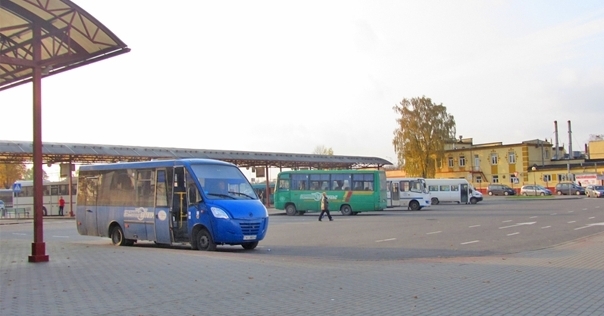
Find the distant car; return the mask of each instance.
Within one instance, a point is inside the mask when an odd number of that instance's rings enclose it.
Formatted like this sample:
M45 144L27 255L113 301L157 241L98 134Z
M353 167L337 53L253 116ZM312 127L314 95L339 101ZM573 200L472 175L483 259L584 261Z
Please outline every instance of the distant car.
M548 189L540 185L526 185L521 187L520 194L524 196L529 196L533 195L536 196L538 195L543 196L548 195L552 195L552 192Z
M504 195L506 196L511 195L515 195L515 191L510 187L506 185L498 184L492 184L487 187L487 191L488 195Z
M5 203L1 200L0 201L0 215L1 217L5 217L6 215Z
M582 187L577 185L577 184L570 182L560 182L562 183L558 183L555 187L555 191L557 195L584 195L586 190Z
M591 197L600 198L604 196L604 186L600 185L588 185L585 190L585 193L587 197Z

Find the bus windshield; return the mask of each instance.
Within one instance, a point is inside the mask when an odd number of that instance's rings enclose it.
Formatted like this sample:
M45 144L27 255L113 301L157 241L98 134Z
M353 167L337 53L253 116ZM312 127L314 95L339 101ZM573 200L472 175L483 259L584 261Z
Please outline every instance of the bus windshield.
M191 167L208 199L216 200L223 199L231 200L244 199L258 199L253 189L245 177L237 167L225 165L199 164L200 165L193 164Z

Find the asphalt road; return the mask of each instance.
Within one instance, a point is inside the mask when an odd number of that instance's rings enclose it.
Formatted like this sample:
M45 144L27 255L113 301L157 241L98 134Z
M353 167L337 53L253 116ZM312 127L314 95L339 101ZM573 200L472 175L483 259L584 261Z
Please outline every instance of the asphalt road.
M277 215L271 216L268 234L255 251L244 251L240 246L218 246L218 252L237 253L247 256L278 256L285 260L294 260L318 258L324 259L361 261L498 255L547 248L604 231L604 199L572 198L574 199L522 200L490 199L476 205L441 204L419 211L389 209L385 211L360 214L356 216L342 216L335 212L333 221L317 222L317 213L295 216ZM53 219L44 221L44 240L48 243L84 243L108 245L110 239L91 236L81 236L77 233L74 219ZM33 240L33 226L29 224L1 225L0 239ZM160 248L149 242L140 242L133 247ZM179 251L190 251L187 245L171 247Z

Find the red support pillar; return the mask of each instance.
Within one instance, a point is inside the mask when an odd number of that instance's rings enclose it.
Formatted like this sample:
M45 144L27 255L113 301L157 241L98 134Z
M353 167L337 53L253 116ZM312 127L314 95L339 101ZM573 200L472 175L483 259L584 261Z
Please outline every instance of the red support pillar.
M33 153L34 199L34 207L33 211L34 217L34 240L32 244L32 253L29 257L29 262L49 262L49 256L45 254L45 244L43 238L43 181L42 156L41 97L41 84L42 70L40 65L41 57L41 29L39 25L34 24L33 29L33 47L35 67L33 69Z

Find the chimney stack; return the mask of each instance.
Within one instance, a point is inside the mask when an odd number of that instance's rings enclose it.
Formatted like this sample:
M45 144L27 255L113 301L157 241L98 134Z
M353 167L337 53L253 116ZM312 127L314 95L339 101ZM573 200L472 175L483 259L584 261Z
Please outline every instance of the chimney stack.
M571 122L572 121L568 120L568 125L569 143L569 159L574 159L574 157L572 149L572 137Z
M557 160L561 159L559 157L559 150L558 133L558 128L557 121L554 121L555 131L555 159Z

